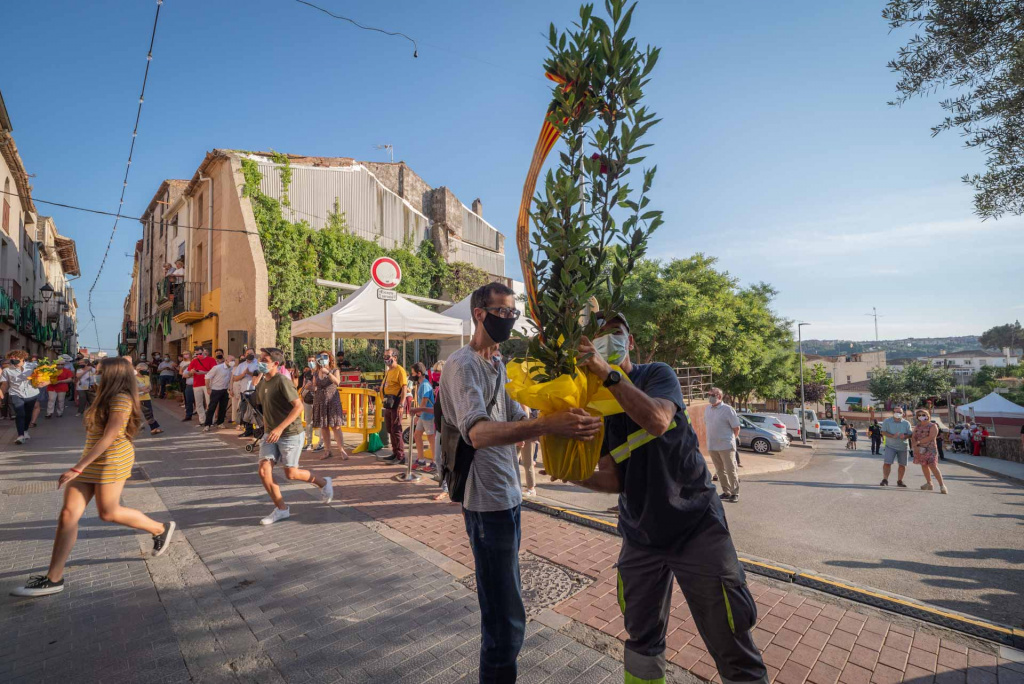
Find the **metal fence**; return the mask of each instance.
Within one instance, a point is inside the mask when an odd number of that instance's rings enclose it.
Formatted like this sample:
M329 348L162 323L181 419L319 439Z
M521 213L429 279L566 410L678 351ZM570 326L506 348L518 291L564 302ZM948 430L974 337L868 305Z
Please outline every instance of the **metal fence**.
M687 403L697 400L705 400L713 384L712 366L698 366L696 367L678 367L674 369L680 384L683 396Z
M202 312L202 282L182 282L172 284L170 288L173 301L172 315L177 315L184 312Z

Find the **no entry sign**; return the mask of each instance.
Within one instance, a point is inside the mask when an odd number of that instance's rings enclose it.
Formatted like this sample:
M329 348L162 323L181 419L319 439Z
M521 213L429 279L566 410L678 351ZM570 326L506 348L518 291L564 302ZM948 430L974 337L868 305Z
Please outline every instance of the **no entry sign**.
M402 272L398 263L393 259L389 257L380 257L374 261L371 267L371 277L374 283L379 287L385 289L394 289L400 284L402 276Z

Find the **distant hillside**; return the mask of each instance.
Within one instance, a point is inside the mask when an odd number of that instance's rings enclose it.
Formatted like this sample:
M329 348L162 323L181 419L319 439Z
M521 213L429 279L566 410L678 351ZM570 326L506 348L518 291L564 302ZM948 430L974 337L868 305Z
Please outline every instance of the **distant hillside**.
M924 338L909 338L894 340L882 340L878 342L871 342L844 340L803 340L803 348L805 353L824 355L835 355L876 350L885 350L888 358L916 357L937 354L943 351L948 353L982 348L977 336L958 336L956 337Z

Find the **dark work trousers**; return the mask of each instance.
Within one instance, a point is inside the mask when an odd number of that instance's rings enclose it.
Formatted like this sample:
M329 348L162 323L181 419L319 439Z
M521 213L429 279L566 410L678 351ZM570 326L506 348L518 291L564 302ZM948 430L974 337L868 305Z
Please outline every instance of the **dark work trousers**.
M141 400L140 402L142 413L148 424L151 431L160 429L160 425L156 420L154 414L151 400Z
M384 415L389 436L393 456L397 459L402 460L405 456L404 442L402 432L402 420L401 407L389 410L385 410Z
M881 437L871 436L871 453L877 455L881 453Z
M526 617L522 596L518 555L521 537L520 515L521 506L493 512L475 512L463 509L465 525L474 557L478 599L481 618L481 640L479 678L480 684L496 684L515 683L517 676L517 658L524 640Z
M26 399L11 393L10 397L11 405L15 414L17 432L20 437L27 432L32 415L38 396Z
M168 385L172 384L174 380L174 376L160 375L158 380L159 388L159 398L163 399L166 398L166 394Z
M700 635L715 663L724 684L744 682L768 682L767 671L751 634L757 616L756 605L746 585L744 572L734 549L720 501L716 497L698 528L675 549L654 549L637 545L624 538L618 564L618 598L629 640L625 643L624 662L626 681L665 682L666 633L671 603L673 577L678 582Z
M184 396L185 410L185 420L190 420L194 414L195 408L195 401L192 389L192 385L186 385L183 392Z
M219 426L224 424L230 398L229 393L227 389L212 389L210 393L206 414L205 425L208 427L212 425L213 421L214 408L216 408L216 424Z
M944 453L943 442L942 438L940 434L936 441L937 442L938 456L939 459L944 460Z

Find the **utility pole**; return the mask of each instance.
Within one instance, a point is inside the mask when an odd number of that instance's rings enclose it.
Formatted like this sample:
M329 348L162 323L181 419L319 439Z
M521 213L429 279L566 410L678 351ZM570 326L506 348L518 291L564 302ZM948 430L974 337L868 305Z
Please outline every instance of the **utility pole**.
M879 341L878 322L879 314L878 316L876 307L873 306L872 313L863 315L869 316L874 318L875 333L876 345L877 345Z
M806 325L811 325L808 323L798 323L798 339L800 372L801 406L800 416L801 430L801 438L802 444L806 445L806 420L805 413L806 409L805 404L804 373L804 359L802 349L802 327Z

